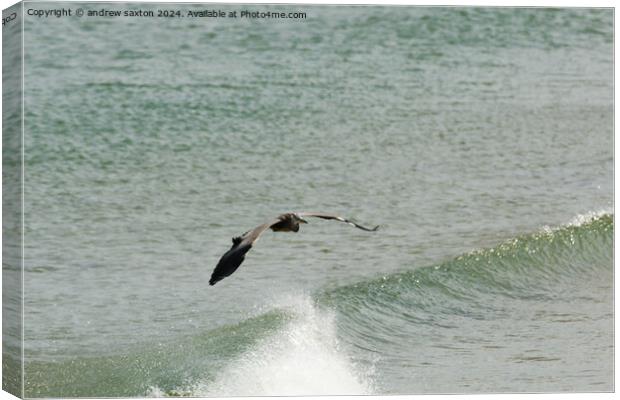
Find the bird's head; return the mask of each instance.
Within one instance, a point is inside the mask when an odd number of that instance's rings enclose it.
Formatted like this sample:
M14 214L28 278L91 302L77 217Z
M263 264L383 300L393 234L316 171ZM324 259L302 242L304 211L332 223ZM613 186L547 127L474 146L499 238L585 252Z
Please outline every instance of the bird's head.
M301 223L307 224L309 222L298 215L299 214L294 213L293 216L296 222Z

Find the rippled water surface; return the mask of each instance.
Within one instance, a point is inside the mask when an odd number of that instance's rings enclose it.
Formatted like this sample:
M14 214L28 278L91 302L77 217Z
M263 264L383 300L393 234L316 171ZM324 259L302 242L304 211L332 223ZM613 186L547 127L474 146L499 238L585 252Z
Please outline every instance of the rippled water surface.
M224 10L277 10L307 12L306 20L68 18L25 20L25 319L26 393L30 396L82 396L461 393L557 391L609 391L613 389L612 211L613 139L613 11L604 9L551 9L282 6L216 6ZM284 211L321 210L343 214L365 225L381 224L379 232L369 233L330 221L312 220L296 234L266 232L236 273L211 288L207 283L213 268L234 237ZM149 5L89 4L84 9L148 9ZM171 7L186 11L213 7L178 5Z

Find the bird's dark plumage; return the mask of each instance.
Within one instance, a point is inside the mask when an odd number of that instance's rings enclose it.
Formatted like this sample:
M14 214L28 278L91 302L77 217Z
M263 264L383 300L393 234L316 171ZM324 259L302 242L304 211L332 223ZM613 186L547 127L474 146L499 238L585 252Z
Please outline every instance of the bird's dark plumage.
M232 238L233 243L232 247L221 257L209 280L209 284L214 285L219 281L235 272L244 260L247 252L251 249L253 244L265 230L270 229L274 231L289 231L298 232L300 223L308 223L302 217L315 217L330 220L335 220L347 223L360 229L367 231L376 231L378 226L371 229L357 224L349 220L336 215L321 213L304 212L302 213L288 213L280 215L277 219L259 226L252 230L247 232L241 236Z
M233 240L233 246L221 258L211 276L209 283L211 285L232 274L240 265L244 261L246 253L251 249L252 245L250 244L240 245L240 242L235 243Z

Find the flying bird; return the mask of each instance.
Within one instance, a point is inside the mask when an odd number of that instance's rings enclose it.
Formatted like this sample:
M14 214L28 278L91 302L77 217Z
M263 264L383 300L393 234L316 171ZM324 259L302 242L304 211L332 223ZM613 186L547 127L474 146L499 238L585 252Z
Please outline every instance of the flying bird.
M301 224L309 223L302 217L315 217L330 220L334 220L346 223L366 231L375 231L380 227L367 228L342 217L335 215L323 213L303 212L299 213L286 213L269 222L263 224L247 232L240 236L232 238L233 245L220 259L211 276L209 284L214 285L219 281L226 277L231 275L241 264L244 260L246 254L264 231L270 229L275 232L298 232Z

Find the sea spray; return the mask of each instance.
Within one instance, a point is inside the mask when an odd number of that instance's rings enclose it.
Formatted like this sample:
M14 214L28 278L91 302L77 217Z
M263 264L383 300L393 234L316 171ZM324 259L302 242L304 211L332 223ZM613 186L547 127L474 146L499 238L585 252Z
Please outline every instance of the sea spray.
M290 296L275 302L277 307L281 306L295 317L282 329L259 343L251 350L232 362L211 382L200 383L192 391L192 395L205 396L313 395L362 394L371 394L373 386L369 371L362 371L360 367L350 360L337 338L335 316L333 312L318 307L309 296Z

